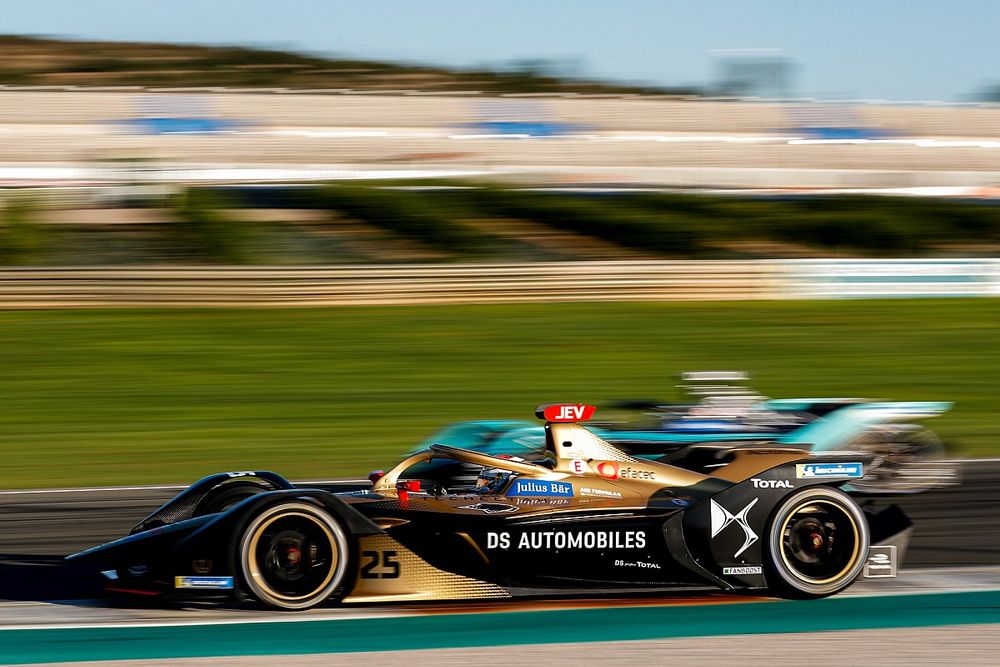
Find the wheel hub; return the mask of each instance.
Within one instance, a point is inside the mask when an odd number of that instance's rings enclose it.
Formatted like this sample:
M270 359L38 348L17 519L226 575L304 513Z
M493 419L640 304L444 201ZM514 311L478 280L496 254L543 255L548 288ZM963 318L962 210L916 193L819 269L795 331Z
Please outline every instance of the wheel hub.
M810 535L811 546L813 551L818 551L821 549L825 542L823 535L815 532Z
M295 546L291 546L286 549L286 553L285 557L289 567L296 567L300 564L302 552L301 549Z

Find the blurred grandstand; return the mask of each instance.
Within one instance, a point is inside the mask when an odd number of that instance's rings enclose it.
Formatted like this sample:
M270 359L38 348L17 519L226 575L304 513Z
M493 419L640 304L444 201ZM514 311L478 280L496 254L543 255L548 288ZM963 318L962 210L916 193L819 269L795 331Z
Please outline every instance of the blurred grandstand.
M485 73L333 60L251 49L6 38L0 38L6 64L0 78L0 183L5 210L0 232L3 263L24 265L420 263L442 261L509 262L529 261L853 257L991 257L1000 242L1000 209L990 203L1000 192L1000 106L840 102L715 98L568 79L531 71ZM892 198L827 198L836 195L945 196L933 205ZM749 76L742 65L724 80L741 81Z
M0 183L9 185L118 183L124 179L173 182L292 181L367 178L487 176L523 183L785 191L867 190L919 194L991 196L1000 182L1000 106L958 105L743 100L672 94L677 92L557 78L544 73L484 73L330 60L272 51L233 48L64 41L0 37L5 64L0 79ZM106 161L141 160L144 168L126 174Z

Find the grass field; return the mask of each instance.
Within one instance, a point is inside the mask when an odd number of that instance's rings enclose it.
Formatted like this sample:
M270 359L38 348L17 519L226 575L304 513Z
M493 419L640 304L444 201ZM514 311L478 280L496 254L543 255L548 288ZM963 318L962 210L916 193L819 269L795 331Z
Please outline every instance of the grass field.
M308 310L72 311L0 313L0 487L185 482L216 470L271 468L296 479L355 475L392 464L396 456L451 420L489 417L530 418L535 404L555 400L590 401L628 397L673 397L673 375L687 369L741 369L753 372L756 386L770 395L859 395L906 400L940 399L957 401L955 410L932 424L962 454L985 455L1000 453L1000 300L923 300L910 301L540 305L312 309Z

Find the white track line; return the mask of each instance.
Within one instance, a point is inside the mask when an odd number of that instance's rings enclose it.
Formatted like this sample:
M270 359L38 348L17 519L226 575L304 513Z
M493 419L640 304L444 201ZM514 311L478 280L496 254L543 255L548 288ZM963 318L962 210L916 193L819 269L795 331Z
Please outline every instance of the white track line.
M166 490L182 490L191 485L161 485L139 486L89 487L42 489L12 490L0 490L0 495L31 495L77 493L104 492L120 492ZM330 480L315 480L292 482L297 485L351 483L362 483L370 481L366 479L334 479Z
M0 491L0 495L21 495L44 494L80 493L95 492L117 492L151 490L177 490L187 488L186 486L180 485L170 485L168 486L132 486L110 487L93 487L46 489L18 490L8 490Z
M297 623L314 621L351 620L379 618L388 618L423 615L418 612L405 612L396 611L391 612L364 614L340 614L332 613L294 617L290 617L284 613L279 613L274 616L234 619L175 620L101 623L72 623L68 624L48 623L0 626L0 632L12 630L80 629L177 627L231 625L273 623ZM463 613L476 613L471 610Z

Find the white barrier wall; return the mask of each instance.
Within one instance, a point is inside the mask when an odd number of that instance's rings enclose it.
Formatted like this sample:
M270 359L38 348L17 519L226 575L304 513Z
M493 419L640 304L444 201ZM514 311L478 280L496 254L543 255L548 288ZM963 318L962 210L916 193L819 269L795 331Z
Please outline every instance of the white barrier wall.
M1000 259L939 259L911 260L851 259L847 260L795 260L782 262L785 273L783 280L789 297L807 299L841 298L946 297L960 297L1000 296Z

